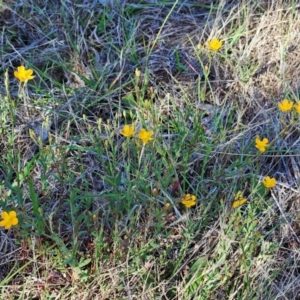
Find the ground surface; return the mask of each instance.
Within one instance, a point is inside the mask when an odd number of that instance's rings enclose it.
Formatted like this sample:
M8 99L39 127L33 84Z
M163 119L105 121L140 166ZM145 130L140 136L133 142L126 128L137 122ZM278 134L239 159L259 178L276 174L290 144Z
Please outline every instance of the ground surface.
M299 100L300 20L298 1L121 1L0 1L1 54L0 77L0 211L16 211L20 223L7 230L0 228L0 299L271 299L300 299L300 202L298 181L300 174L299 141L300 115L295 108L285 113L277 106L284 98L296 104ZM13 74L20 65L33 70L35 78L24 85ZM138 134L142 128L153 132L153 140L143 144ZM256 137L269 139L266 151L261 153L255 146ZM188 209L181 202L186 193L196 197L196 204ZM211 50L206 43L215 37L224 43L218 51ZM120 132L126 124L135 126L135 135L126 137ZM267 175L277 180L276 186L268 189L261 183ZM237 206L237 195L248 202Z

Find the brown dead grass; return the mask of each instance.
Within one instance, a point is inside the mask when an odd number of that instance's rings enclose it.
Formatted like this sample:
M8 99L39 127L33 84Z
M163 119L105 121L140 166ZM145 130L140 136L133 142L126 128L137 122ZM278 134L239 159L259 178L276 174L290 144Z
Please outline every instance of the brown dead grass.
M219 168L224 170L220 178L233 175L226 173L227 168L257 135L267 131L270 140L275 139L274 143L281 153L274 153L261 160L260 174L267 174L271 171L280 183L276 191L272 192L273 205L265 217L266 224L261 225L260 232L266 232L277 224L281 224L268 237L268 242L275 241L281 245L277 253L272 253L267 266L257 264L254 278L258 283L270 277L274 269L277 273L270 281L271 299L297 299L299 292L299 194L298 189L299 167L299 129L297 124L290 129L287 136L280 135L282 129L276 103L286 97L299 98L299 63L300 25L299 6L293 7L289 2L253 1L238 5L235 1L221 1L217 11L211 1L192 1L180 3L162 28L170 7L156 2L115 4L104 8L98 1L84 1L79 4L67 0L64 5L56 1L27 1L21 5L16 1L8 1L0 12L0 24L3 29L1 39L1 72L8 69L11 76L15 67L22 63L32 66L37 73L35 84L43 90L48 90L52 100L47 106L47 112L51 121L51 131L58 145L57 156L47 177L52 188L39 194L41 203L47 203L45 215L55 212L48 230L56 232L67 242L72 235L73 229L65 215L68 208L64 203L74 186L80 187L84 181L90 182L88 189L96 194L109 188L101 178L105 170L93 152L87 150L79 160L76 150L62 152L79 136L84 136L88 129L82 121L83 112L89 119L96 133L96 119L111 120L124 104L120 101L128 91L127 84L136 68L150 73L150 84L156 92L155 103L161 114L157 119L166 121L172 114L172 109L184 109L187 98L194 102L197 111L206 113L202 121L208 138L214 139L217 135L212 124L215 110L224 110L224 124L228 122L230 113L235 110L234 127L245 126L245 130L239 134L233 133L220 142L206 172L209 178ZM110 247L116 250L109 253L110 261L95 263L95 275L88 285L79 284L70 270L57 271L57 266L46 265L49 258L35 258L30 245L18 245L12 232L7 234L1 231L0 264L0 280L4 279L14 264L14 260L32 262L10 281L5 295L19 295L23 290L25 299L42 297L45 287L60 299L154 299L159 292L162 299L171 299L168 293L169 289L174 288L173 298L181 299L184 287L182 283L189 264L201 253L210 256L219 241L220 220L216 219L194 240L181 270L171 280L164 279L162 270L158 270L161 284L145 291L138 274L159 267L151 261L132 272L127 264L126 249L135 243L118 245L109 232L114 225L106 222L105 234ZM204 92L205 102L199 101L197 78L209 61L207 51L196 52L196 45L203 44L215 35L225 41L221 55L215 55L212 61L208 78L211 84ZM25 117L25 110L20 104L18 125L20 129L16 147L22 154L22 162L26 162L34 145L28 134L28 123L35 122L46 108L41 106L32 106L30 117ZM191 161L189 179L192 186L199 186L199 180L195 176L201 170L202 158L201 148L197 148ZM95 197L92 207L103 217L106 212L107 199ZM81 239L79 249L93 256L93 250L83 244L93 239L86 233ZM105 10L108 21L102 34L97 33L97 23ZM73 182L66 186L57 180L55 175L66 176L68 171L73 174ZM175 239L162 242L161 251L167 244L174 243L171 260L176 260L176 243ZM178 71L176 65L176 50L186 71ZM180 221L174 228L178 240L183 240ZM60 170L60 159L68 162L69 170ZM40 180L39 170L35 169L34 181L37 188ZM81 140L75 145L84 147L91 145L91 141ZM52 85L51 80L64 84L64 90ZM32 88L29 92L32 98L42 97ZM296 155L283 155L283 149L296 151ZM12 80L11 85L12 96L16 96L17 88ZM228 251L233 257L236 252L233 245L228 245ZM207 179L207 191L212 190L214 183ZM247 166L242 174L246 176L253 166ZM232 192L229 188L220 192L223 196ZM130 274L125 284L122 272ZM102 138L113 133L104 129ZM0 178L5 179L6 171L1 169ZM232 273L239 266L232 261ZM4 139L0 144L1 152L5 149ZM166 224L173 224L173 220L166 219ZM120 285L126 286L122 291L118 292ZM166 105L170 97L174 103ZM31 212L30 204L26 209Z

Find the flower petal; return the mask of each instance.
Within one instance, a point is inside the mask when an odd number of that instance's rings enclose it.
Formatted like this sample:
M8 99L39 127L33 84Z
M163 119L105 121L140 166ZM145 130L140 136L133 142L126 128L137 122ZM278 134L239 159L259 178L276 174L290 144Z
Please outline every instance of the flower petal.
M19 73L23 73L25 71L25 67L22 65L21 67L20 65L17 69Z
M237 208L242 205L246 203L247 203L247 199L243 199L242 197L242 199L234 201L232 204L232 208Z
M15 218L11 220L11 225L17 225L18 223L18 218Z
M10 228L11 226L10 222L9 224L8 222L5 226L5 228L6 230Z
M16 218L16 212L14 211L10 211L8 215L9 215L9 218Z
M9 216L7 212L5 211L4 210L1 214L1 217L5 220L9 218Z
M0 227L2 227L6 226L6 222L7 224L6 220L2 220L1 222L0 220Z

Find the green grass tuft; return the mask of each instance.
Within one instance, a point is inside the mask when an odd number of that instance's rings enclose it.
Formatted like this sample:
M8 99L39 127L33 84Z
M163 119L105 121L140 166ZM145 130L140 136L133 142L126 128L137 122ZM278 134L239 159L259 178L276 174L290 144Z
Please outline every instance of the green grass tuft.
M275 299L298 299L299 289L298 251L300 230L298 181L300 173L299 162L298 64L298 51L300 22L295 1L287 1L283 4L257 1L144 2L128 3L101 1L56 3L42 0L36 1L0 3L0 23L3 28L0 76L0 212L16 211L19 223L7 230L0 226L0 299ZM21 65L33 70L35 78L25 83L19 82L13 73ZM284 113L277 105L285 98L293 102L293 109ZM256 137L268 139L266 151L261 153L255 146ZM207 42L214 38L223 42L219 51L209 49ZM262 182L267 175L277 180L276 186L268 190ZM153 139L144 143L139 134L142 129L153 132ZM121 131L125 125L134 126L134 133L128 138ZM196 204L189 209L182 200L186 194L188 200L196 198Z

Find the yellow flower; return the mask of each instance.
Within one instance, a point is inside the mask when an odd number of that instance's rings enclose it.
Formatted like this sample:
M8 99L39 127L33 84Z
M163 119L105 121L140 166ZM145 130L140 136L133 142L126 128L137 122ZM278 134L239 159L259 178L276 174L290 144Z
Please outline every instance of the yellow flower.
M181 202L185 207L189 208L195 205L196 203L196 196L189 194L187 194L181 198Z
M278 102L278 108L283 112L287 112L291 110L293 106L293 102L286 99L282 100L279 104Z
M207 41L207 45L209 48L210 49L214 51L218 51L222 46L223 43L221 41L214 37L211 41Z
M298 103L293 105L295 106L292 106L296 109L297 113L299 113L300 115L300 102L296 102Z
M247 199L243 197L243 193L240 191L236 194L235 194L234 198L234 202L232 204L232 208L235 208L233 209L237 208L242 205L246 203L247 201Z
M139 133L138 136L143 142L145 144L146 144L150 141L153 140L153 131L148 131L143 128Z
M262 181L262 182L266 188L272 188L276 186L276 179L274 178L272 178L268 176L266 176Z
M266 150L267 145L268 147L268 140L267 138L263 138L261 141L258 136L257 138L256 136L255 143L256 143L255 146L260 152L265 152Z
M25 82L25 83L29 80L33 79L34 78L33 74L33 70L31 69L26 70L24 66L19 66L21 67L18 67L17 71L14 72L14 76L18 79L21 81L19 82Z
M5 229L9 229L10 227L18 224L18 219L15 211L10 211L9 213L5 212L3 212L1 213L2 221L0 221L0 225L1 227L5 227Z
M135 126L133 125L124 125L123 129L122 129L118 132L121 132L119 133L126 137L132 137L130 136L134 135L135 131Z

